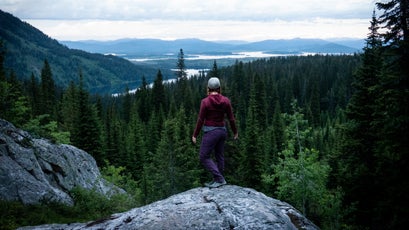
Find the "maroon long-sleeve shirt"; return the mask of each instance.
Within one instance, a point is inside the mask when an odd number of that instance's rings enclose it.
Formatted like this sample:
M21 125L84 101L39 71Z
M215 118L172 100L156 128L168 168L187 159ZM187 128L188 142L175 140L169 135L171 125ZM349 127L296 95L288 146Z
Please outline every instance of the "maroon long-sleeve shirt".
M225 125L224 119L226 114L230 124L230 126L234 134L236 134L237 130L235 122L235 119L230 101L228 98L220 94L209 94L206 98L202 99L199 113L198 118L194 132L192 137L196 137L198 136L203 125L213 127L224 127Z

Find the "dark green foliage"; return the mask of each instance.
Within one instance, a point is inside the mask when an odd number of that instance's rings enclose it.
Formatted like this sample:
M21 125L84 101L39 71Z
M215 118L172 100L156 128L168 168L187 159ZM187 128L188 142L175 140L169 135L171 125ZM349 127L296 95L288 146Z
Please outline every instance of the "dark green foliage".
M183 107L176 115L174 118L167 119L164 124L161 134L161 138L157 146L156 155L151 157L146 165L145 170L147 182L147 190L153 192L149 196L148 203L186 190L190 188L200 186L199 177L201 170L198 164L197 154L193 146L186 144L189 142L191 131L188 127L189 126L181 125L187 122L187 121Z
M180 49L178 56L178 59L176 65L176 77L178 80L185 79L187 78L186 67L185 62L183 49Z
M73 129L71 135L71 140L72 144L84 150L92 155L97 161L98 165L102 165L103 161L101 156L102 152L101 137L101 125L98 119L97 111L94 105L90 104L88 92L84 89L83 82L83 77L80 72L80 85L78 90L78 94L76 99L77 109L73 125Z
M9 78L2 83L3 99L4 114L10 121L18 124L22 124L30 118L31 110L29 103L29 99L25 96L23 92L24 90L21 82L18 82L14 73L15 72L11 72Z
M150 94L149 96L150 91L148 89L148 85L144 76L142 80L142 85L140 86L138 91L135 94L136 100L137 100L135 104L136 110L142 122L146 123L148 121L150 114L151 110L150 109L151 102L149 101L150 99Z
M80 213L75 214L73 210L69 207L60 204L52 203L54 204L32 205L24 205L18 202L4 201L0 201L0 225L2 229L8 230L12 230L22 226L32 225L39 225L49 223L67 223L71 222L76 221L75 215L80 219Z
M408 42L408 1L392 1L377 3L378 8L384 12L378 19L374 13L366 46L364 50L362 65L355 76L353 83L354 93L348 105L346 114L348 119L344 127L343 145L341 147L340 155L336 157L339 164L336 168L337 175L337 184L344 188L345 195L344 205L353 210L346 220L361 228L366 227L372 229L405 229L408 224L408 198L409 186L407 178L409 165L408 157L409 115L408 105L409 101ZM385 30L381 33L377 30L383 27Z
M40 100L40 86L38 81L32 72L30 79L29 86L27 89L30 101L30 105L32 109L32 115L34 116L41 115L40 107L41 109Z
M31 133L31 135L37 138L41 138L41 137L49 139L56 143L61 144L70 144L70 132L60 130L56 121L51 120L50 116L47 114L42 114L44 115L39 115L31 119L22 126L23 129Z
M190 138L196 121L201 99L205 96L208 77L201 75L179 80L171 84L163 84L161 71L158 71L152 88L148 87L145 81L134 94L126 93L115 97L107 96L91 96L86 90L83 79L90 77L79 73L79 85L72 81L56 100L52 109L57 112L56 118L51 118L54 129L59 132L65 131L70 138L71 143L93 154L99 166L110 164L116 167L123 167L123 173L135 180L134 191L139 195L139 203L145 204L200 185L210 180L210 176L204 171L198 160L198 146L190 145ZM255 188L273 197L277 190L277 184L264 181L261 175L273 175L275 166L279 161L278 155L288 144L288 138L285 134L286 125L282 119L282 113L288 113L290 106L285 104L288 99L296 98L304 103L300 106L306 111L310 111L310 117L320 116L316 123L316 129L310 140L309 147L319 149L318 157L324 159L328 158L335 143L333 134L325 134L332 132L336 119L341 120L342 111L335 109L343 106L348 95L337 94L333 92L348 92L351 75L361 60L358 55L351 56L319 56L274 58L247 63L237 62L235 66L212 70L218 73L222 83L222 93L231 98L239 129L240 141L228 140L226 144L226 178L229 183ZM39 118L33 112L31 121L27 123L33 132L38 128L39 135L50 137L52 132L45 128L46 122L42 124L35 123ZM40 82L33 80L31 88L27 90L28 101L32 101L30 108L34 111L36 104L31 96L38 88L41 92ZM309 80L302 80L294 74L304 72L306 66L314 70L302 76ZM317 215L310 217L317 222L325 216ZM322 120L327 121L325 129L321 127ZM298 92L307 88L307 92ZM98 208L105 210L105 205Z
M127 87L126 86L124 99L122 105L122 110L123 118L126 123L128 123L130 122L131 112L132 100L131 96L129 92L129 88Z
M15 73L11 71L8 77L3 64L4 58L5 60L6 50L1 39L0 42L0 116L14 123L22 124L30 118L31 111L30 109L29 100L24 93L23 83L17 80Z
M239 165L238 170L240 173L241 182L240 185L247 187L252 187L256 189L260 190L261 186L261 175L264 169L262 165L263 163L264 151L263 136L260 135L261 131L260 121L258 120L257 111L256 90L253 84L250 93L250 98L246 122L246 131L242 134L243 138L239 161Z
M152 102L154 107L154 110L157 114L162 108L162 110L166 108L164 106L166 102L165 91L163 83L163 77L161 71L159 70L157 74L157 76L153 84L152 93L152 98L153 98Z
M52 131L46 129L48 123L58 132L68 132L72 143L90 152L101 166L108 163L122 170L113 170L112 175L124 175L136 181L130 185L137 196L139 203L145 204L197 186L209 180L210 176L202 169L198 159L198 146L191 145L190 139L196 121L201 99L206 96L206 84L209 76L218 76L221 80L223 93L231 99L239 130L239 141L227 140L226 145L226 178L229 183L251 187L272 196L277 196L296 206L324 229L376 229L385 227L385 222L390 228L401 229L407 226L408 209L407 205L408 183L404 175L408 175L408 116L409 100L407 60L407 34L401 16L407 13L398 14L399 10L408 9L407 1L391 1L377 6L385 13L378 19L374 13L366 46L362 54L338 55L293 56L262 59L246 63L237 61L233 66L218 69L215 61L207 77L201 74L187 79L183 73L186 68L181 48L176 65L178 81L164 85L162 71L147 75L147 79L156 79L151 89L144 76L135 94L126 93L115 97L107 96L90 96L83 81L72 81L62 93L56 89L54 102L45 116L50 116L50 122L37 124L40 106L34 95L41 95L44 84L32 75L30 87L23 87L17 74L7 73L0 64L0 117L17 120L31 127L46 136L51 136ZM93 211L96 206L102 210L115 210L102 202L82 209ZM80 78L92 79L95 73L85 72ZM50 60L51 77L57 71ZM377 31L382 26L386 26L384 35ZM296 112L292 106L293 100L297 101ZM3 60L6 53L2 52L0 56ZM44 74L48 68L44 63ZM78 192L87 198L86 193Z
M377 31L378 27L377 20L373 17L370 37L367 41L367 45L364 50L362 67L359 68L357 73L353 82L354 93L347 108L346 114L349 120L345 127L346 129L346 139L343 144L342 156L340 157L339 168L344 176L339 178L340 182L346 192L345 198L347 202L353 203L357 202L357 210L363 210L358 212L356 217L358 221L371 223L369 211L374 209L373 194L375 187L374 181L375 171L374 165L375 161L373 152L375 147L376 139L375 141L376 132L371 125L375 111L376 100L378 92L376 92L375 88L379 81L383 63L380 51L381 45Z
M51 105L56 105L56 94L55 85L51 68L47 60L44 60L44 65L41 71L41 79L40 90L41 88L40 95L40 101L39 106L40 110L40 114L48 114L52 116L55 120L55 117L56 111L54 111L55 107Z
M294 114L283 114L286 124L286 128L285 132L286 140L286 145L282 151L278 153L278 160L272 164L274 172L270 174L263 174L264 182L269 183L276 184L277 188L276 194L279 199L288 201L298 209L306 216L313 219L323 227L326 227L339 225L341 217L339 217L340 205L339 192L335 191L334 193L327 189L327 182L330 168L326 160L320 159L318 150L310 147L312 143L312 129L309 125L307 120L304 120L304 116L299 110L294 102Z

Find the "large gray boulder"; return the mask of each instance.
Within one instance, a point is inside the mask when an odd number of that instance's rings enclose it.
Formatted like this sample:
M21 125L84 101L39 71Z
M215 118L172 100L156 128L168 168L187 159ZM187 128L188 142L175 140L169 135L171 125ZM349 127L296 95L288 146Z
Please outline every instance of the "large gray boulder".
M70 145L62 145L54 144L47 140L34 138L28 133L22 130L16 128L10 123L4 120L0 119L0 199L5 200L14 200L19 201L25 204L34 204L51 201L73 205L73 199L69 196L68 192L77 186L87 189L95 189L95 191L108 196L118 192L123 193L124 191L114 186L101 178L100 172L93 157L84 151Z
M274 199L252 189L231 185L227 185L214 189L204 188L196 188L153 203L149 205L133 209L127 212L112 215L107 218L86 223L58 224L45 225L33 227L23 227L19 230L44 229L56 230L59 229L72 230L87 229L142 229L146 230L171 229L233 229L237 230L244 229L274 229L278 230L283 229L287 230L296 229L319 229L315 225L298 212L297 210L287 203Z

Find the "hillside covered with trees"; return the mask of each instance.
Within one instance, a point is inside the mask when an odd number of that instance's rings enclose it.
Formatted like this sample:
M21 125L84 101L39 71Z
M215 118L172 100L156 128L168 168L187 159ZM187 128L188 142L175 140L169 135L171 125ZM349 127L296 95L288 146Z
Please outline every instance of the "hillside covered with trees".
M104 93L121 91L127 84L131 87L136 87L141 84L141 76L155 76L157 69L149 66L138 66L125 59L112 55L105 55L97 53L90 53L75 49L70 49L51 38L29 24L24 22L10 14L0 10L0 39L7 50L8 54L5 58L3 65L8 69L12 69L16 74L18 79L30 79L31 73L37 78L40 74L43 63L45 59L53 66L53 76L54 80L59 86L64 87L68 86L71 81L78 82L78 75L81 70L87 77L83 82L89 91L94 92L102 92ZM151 81L154 77L147 79Z
M149 87L144 77L138 91L132 95L124 88L124 94L116 97L89 94L84 84L85 72L78 72L78 83L71 82L67 88L60 88L55 85L53 66L45 59L41 72L41 82L33 78L26 82L19 81L14 72L5 71L3 63L8 51L2 46L0 64L0 105L1 117L37 135L50 138L57 142L72 144L92 154L100 167L109 165L126 168L122 173L130 176L137 183L132 188L137 191L139 202L145 204L202 185L209 177L199 164L198 155L199 146L191 144L190 140L196 120L201 98L206 97L206 84L209 77L220 77L222 85L222 93L230 98L239 127L239 141L228 140L225 153L226 161L226 179L229 183L252 188L292 204L306 216L323 229L404 229L408 223L408 174L409 70L407 65L409 61L408 2L391 0L386 3L376 3L381 16L373 15L363 53L352 55L327 55L278 57L245 63L237 61L233 66L218 68L216 61L208 74L186 78L184 56L182 48L176 65L177 82L164 85L160 69L156 74L153 86Z

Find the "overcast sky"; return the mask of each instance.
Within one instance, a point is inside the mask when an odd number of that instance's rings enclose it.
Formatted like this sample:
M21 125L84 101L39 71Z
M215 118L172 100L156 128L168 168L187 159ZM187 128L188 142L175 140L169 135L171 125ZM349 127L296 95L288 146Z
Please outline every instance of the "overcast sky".
M155 38L171 40L182 38L198 38L206 40L234 40L257 41L270 39L307 38L366 38L376 0L0 0L0 8L29 23L51 37L60 40L110 40L122 38Z

